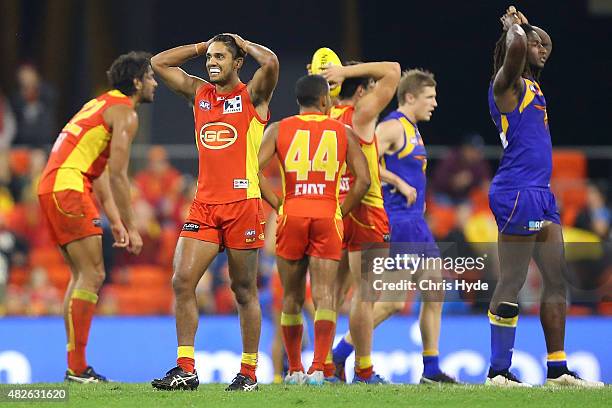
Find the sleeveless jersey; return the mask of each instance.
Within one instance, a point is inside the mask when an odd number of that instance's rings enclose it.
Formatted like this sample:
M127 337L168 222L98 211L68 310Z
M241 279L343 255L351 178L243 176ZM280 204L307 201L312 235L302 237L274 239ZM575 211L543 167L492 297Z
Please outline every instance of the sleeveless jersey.
M360 146L367 160L371 182L370 187L362 199L361 202L370 206L378 208L384 208L381 183L379 171L379 165L377 144L375 136L371 142L366 142L359 137ZM354 111L354 106L344 105L333 106L330 117L338 120L353 129L353 124L352 119ZM340 201L344 199L350 187L353 183L354 177L347 168L345 173L342 179L340 191Z
M220 204L260 197L258 174L258 153L262 140L264 127L267 122L259 117L251 101L246 85L241 83L228 94L218 94L214 85L206 83L197 89L194 106L195 137L199 156L199 174L196 201L209 204Z
M276 149L280 164L284 199L279 214L285 214L304 217L320 218L333 217L341 219L341 215L338 198L341 176L345 170L348 145L345 125L320 113L305 113L284 119L280 122L276 145Z
M500 113L494 101L492 83L489 88L488 98L490 113L499 133L504 151L499 167L490 187L490 193L497 191L522 189L527 188L540 188L549 189L552 170L552 148L551 137L549 132L545 98L537 82L526 78L522 78L525 88L517 106L511 113Z
M131 99L117 90L112 90L86 103L81 109L64 127L55 142L42 175L38 190L38 194L43 194L65 190L73 190L82 192L91 190L91 182L102 174L107 163L110 152L112 131L104 121L103 114L110 106L121 105L133 106Z
M410 121L404 114L396 110L385 117L382 122L392 120L398 120L403 128L403 145L398 151L392 154L384 154L382 160L383 167L395 174L407 183L416 189L417 195L416 200L411 206L407 207L406 197L389 184L383 184L384 205L388 215L391 220L416 217L423 217L425 206L426 182L427 152L417 126Z

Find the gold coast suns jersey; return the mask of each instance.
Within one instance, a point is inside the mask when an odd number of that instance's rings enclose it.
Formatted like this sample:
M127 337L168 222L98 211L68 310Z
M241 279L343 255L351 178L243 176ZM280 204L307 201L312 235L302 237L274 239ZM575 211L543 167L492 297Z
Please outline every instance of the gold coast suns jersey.
M86 103L81 109L64 127L55 142L42 175L38 190L38 194L43 194L66 190L72 190L83 192L91 189L91 182L102 174L110 154L111 136L111 130L105 122L103 116L104 112L109 108L115 105L122 105L133 106L131 99L117 90L112 90Z
M276 149L280 164L283 190L283 204L278 213L303 217L318 218L334 217L338 219L342 218L338 198L340 183L340 178L345 169L348 146L346 128L344 124L321 113L304 113L284 119L280 123L276 145Z
M263 136L263 131L268 118L264 119L259 117L252 102L246 84L240 83L232 91L226 94L217 93L215 86L207 83L197 89L194 104L195 137L199 155L199 173L196 200L209 204L220 204L260 197L258 173L258 152Z
M359 137L360 147L366 158L369 170L371 182L370 187L362 199L361 203L378 208L384 208L382 189L382 184L380 179L378 153L376 138L375 136L371 142L366 142ZM354 111L354 106L344 105L338 105L333 107L329 117L340 121L353 129L353 124L352 120ZM354 177L347 168L342 180L340 188L340 199L343 200L354 180Z

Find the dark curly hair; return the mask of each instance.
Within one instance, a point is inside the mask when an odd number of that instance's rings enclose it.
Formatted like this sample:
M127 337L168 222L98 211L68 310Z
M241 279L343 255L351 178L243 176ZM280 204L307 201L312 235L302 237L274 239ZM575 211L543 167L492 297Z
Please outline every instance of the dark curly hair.
M150 64L151 54L143 51L131 51L131 52L121 55L112 63L107 73L108 82L111 88L117 89L127 96L133 95L136 91L133 80L143 78Z

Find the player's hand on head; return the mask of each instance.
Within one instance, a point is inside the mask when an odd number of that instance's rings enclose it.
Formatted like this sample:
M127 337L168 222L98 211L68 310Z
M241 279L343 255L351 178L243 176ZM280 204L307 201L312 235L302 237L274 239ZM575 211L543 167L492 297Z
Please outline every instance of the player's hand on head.
M515 24L520 24L522 23L518 13L515 7L514 6L510 6L506 11L506 13L500 18L501 24L502 22L503 30L505 31L509 30L512 25Z
M322 70L321 74L330 84L337 85L341 84L345 80L344 70L343 66L332 65L322 66Z
M111 225L111 231L115 242L113 243L112 247L117 248L126 248L129 244L129 235L123 224L119 223L120 224L115 224Z
M517 15L520 21L520 24L529 24L528 20L524 14L522 12L518 11L517 10Z
M135 230L132 230L128 231L129 237L129 244L127 248L127 251L132 254L137 255L141 252L143 246L143 242L141 237L138 231L134 229Z
M312 75L313 74L312 69L312 65L313 64L309 63L306 66L306 68L308 75Z
M246 53L247 51L247 41L237 34L231 33L226 33L226 35L233 37L239 47Z

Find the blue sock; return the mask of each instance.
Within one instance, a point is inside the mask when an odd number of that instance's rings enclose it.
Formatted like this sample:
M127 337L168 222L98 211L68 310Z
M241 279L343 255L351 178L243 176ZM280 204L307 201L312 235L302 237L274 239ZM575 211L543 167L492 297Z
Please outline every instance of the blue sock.
M566 357L565 351L556 351L558 352L549 353L547 357L547 378L556 378L563 374L568 372Z
M423 355L423 363L424 367L423 376L428 378L432 378L441 373L439 365L439 355L428 355L430 356Z
M492 312L488 312L491 330L491 357L490 364L491 370L496 372L508 370L510 368L512 358L515 339L516 327L518 319L518 306L516 309L517 313L513 316L504 317L506 313L502 316L493 314Z
M354 350L354 346L350 344L346 341L345 336L341 340L333 350L333 361L336 363L344 363L348 357Z

